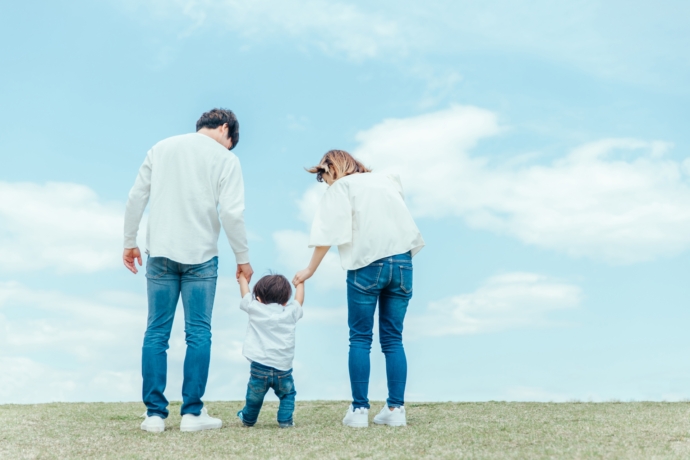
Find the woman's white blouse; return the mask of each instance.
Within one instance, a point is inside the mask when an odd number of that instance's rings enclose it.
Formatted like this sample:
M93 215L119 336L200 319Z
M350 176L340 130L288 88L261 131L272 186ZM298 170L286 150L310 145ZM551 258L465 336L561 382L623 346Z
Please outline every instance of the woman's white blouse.
M425 243L405 203L401 182L397 175L385 175L372 173L351 174L334 182L326 191L318 207L312 226L308 247L325 246L338 246L343 269L354 270L364 267L379 259L411 251L412 257L423 248Z

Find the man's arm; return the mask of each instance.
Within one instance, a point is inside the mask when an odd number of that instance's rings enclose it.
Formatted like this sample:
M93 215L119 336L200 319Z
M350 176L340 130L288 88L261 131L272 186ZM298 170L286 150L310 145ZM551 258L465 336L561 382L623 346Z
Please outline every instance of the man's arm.
M245 208L244 199L244 187L241 167L238 159L234 156L225 166L220 182L219 197L219 215L222 225L237 261L237 270L236 275L239 281L240 274L244 274L249 282L253 273L249 260L246 232L243 213Z
M141 254L137 246L137 235L141 219L149 199L150 193L152 162L150 156L152 151L149 151L144 162L140 168L138 175L132 188L129 193L128 201L126 206L124 224L124 241L123 262L126 267L135 274L138 272L135 264L135 260L142 266L142 261Z
M295 301L296 301L301 305L303 305L304 301L305 293L305 288L304 283L301 283L296 286Z

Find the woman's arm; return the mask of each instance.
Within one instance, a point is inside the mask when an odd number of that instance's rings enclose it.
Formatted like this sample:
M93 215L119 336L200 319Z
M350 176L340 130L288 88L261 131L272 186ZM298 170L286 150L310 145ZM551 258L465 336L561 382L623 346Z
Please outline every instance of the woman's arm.
M330 246L316 246L314 250L311 260L308 267L298 272L293 279L293 284L297 286L313 276L314 273L319 266L326 254L330 248Z

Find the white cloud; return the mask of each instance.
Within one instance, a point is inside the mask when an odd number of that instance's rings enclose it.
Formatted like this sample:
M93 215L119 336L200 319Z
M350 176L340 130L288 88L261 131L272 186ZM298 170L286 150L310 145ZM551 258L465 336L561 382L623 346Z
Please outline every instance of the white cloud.
M395 60L406 68L428 67L428 57L458 56L462 53L482 53L491 55L497 52L523 55L563 63L601 77L669 87L669 83L681 88L690 70L690 37L685 28L688 6L679 2L673 7L677 14L672 15L651 3L639 5L622 19L620 11L629 5L618 1L585 0L576 3L534 0L527 9L523 3L510 0L497 0L481 2L454 2L431 0L422 3L404 0L371 2L312 0L256 0L245 2L233 0L150 0L144 1L120 0L137 14L143 6L154 17L167 19L181 17L185 19L180 36L186 36L203 27L224 27L237 33L250 43L294 41L297 47L307 50L317 49L329 54L344 55L356 61L372 58ZM434 104L435 95L426 95L420 104ZM436 86L434 79L429 79L429 91Z
M454 106L446 110L405 119L390 119L356 135L360 144L352 153L377 171L401 173L409 206L417 217L461 216L471 227L510 235L528 244L556 250L574 256L585 256L617 263L628 263L677 254L690 247L690 186L686 164L665 158L663 153L671 147L669 143L631 139L606 139L581 146L549 164L534 164L528 155L498 164L489 156L471 155L470 151L482 139L499 134L502 130L494 113L477 107ZM303 198L300 207L304 219L317 193L317 189L310 189Z
M407 328L412 336L435 336L473 334L492 332L525 327L545 326L551 324L546 316L551 312L576 307L581 300L581 292L578 286L553 280L541 275L530 273L515 272L501 275L490 278L473 293L459 295L430 303L426 312L421 315L414 316L407 321Z
M29 183L14 183L0 182L0 257L3 261L0 270L8 272L26 271L50 268L60 272L81 273L121 266L123 207L117 203L106 203L99 199L95 192L86 186L70 183L48 183L44 185Z
M386 52L405 55L407 48L406 34L398 23L387 15L366 11L350 2L318 0L257 0L246 2L230 0L217 1L205 0L150 0L145 4L155 17L167 17L180 14L187 18L189 25L183 36L206 24L216 25L220 23L243 36L259 42L266 39L281 40L286 36L330 54L341 53L354 60L377 57ZM134 9L140 7L139 2L124 2Z

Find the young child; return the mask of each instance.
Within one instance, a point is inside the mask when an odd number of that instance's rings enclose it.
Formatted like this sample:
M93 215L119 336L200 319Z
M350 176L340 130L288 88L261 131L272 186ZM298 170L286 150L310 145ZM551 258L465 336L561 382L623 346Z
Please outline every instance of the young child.
M303 316L302 306L304 299L304 283L296 285L295 299L291 301L292 289L287 279L281 275L270 275L262 277L254 287L252 295L245 277L241 273L238 280L242 297L240 308L248 313L249 321L242 354L251 362L250 377L247 389L245 407L237 414L244 426L251 427L256 423L265 395L270 387L280 400L277 418L280 428L294 427L293 416L296 392L292 375L292 363L294 354L296 322Z

